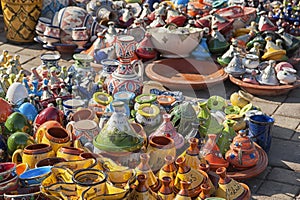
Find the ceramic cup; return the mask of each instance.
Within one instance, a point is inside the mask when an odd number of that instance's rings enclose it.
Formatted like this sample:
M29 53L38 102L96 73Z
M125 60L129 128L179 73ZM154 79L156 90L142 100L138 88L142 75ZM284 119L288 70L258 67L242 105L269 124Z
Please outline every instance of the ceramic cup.
M64 158L58 157L48 157L50 158L46 158L41 160L36 163L36 168L46 166L53 166L58 163L68 161Z
M272 135L271 136L272 131L271 131L274 124L274 118L271 117L267 115L253 115L249 117L249 123L248 121L249 129L249 137L260 146L267 152L270 150L271 145Z
M62 158L63 158L69 161L70 160L81 160L80 154L84 153L84 150L79 148L71 147L60 147L57 152L57 157Z
M59 148L63 146L71 146L72 141L71 140L73 139L67 131L62 127L50 127L42 136L42 132L37 132L36 137L36 139L38 143L42 143L49 144L53 149L55 153L56 153Z
M85 107L85 101L80 99L68 99L70 100L63 101L63 109L66 116L67 116L71 113L75 113L79 107L80 108Z
M77 122L72 121L67 124L66 129L75 136L75 139L79 140L84 147L87 143L92 143L93 139L99 134L100 130L97 123L95 121L86 119L87 120L83 120L75 121Z
M55 154L52 148L49 144L44 144L40 143L42 144L34 144L26 146L23 150L21 149L16 150L13 154L12 159L13 162L16 163L18 162L18 157L19 155L22 159L22 162L28 164L29 168L35 168L36 163L40 160L48 157L52 157L56 155Z
M99 120L94 110L87 108L83 108L78 110L73 114L72 119L72 120L76 122L82 120L92 120L96 122L97 124L99 121Z

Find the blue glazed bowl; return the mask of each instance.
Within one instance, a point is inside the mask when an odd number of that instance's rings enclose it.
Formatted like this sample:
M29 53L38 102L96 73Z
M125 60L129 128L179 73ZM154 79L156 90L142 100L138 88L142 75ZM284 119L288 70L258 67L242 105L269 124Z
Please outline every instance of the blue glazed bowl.
M38 186L39 186L44 179L51 173L51 170L52 166L42 166L44 167L40 167L32 169L31 169L23 173L19 176L20 184L25 187Z

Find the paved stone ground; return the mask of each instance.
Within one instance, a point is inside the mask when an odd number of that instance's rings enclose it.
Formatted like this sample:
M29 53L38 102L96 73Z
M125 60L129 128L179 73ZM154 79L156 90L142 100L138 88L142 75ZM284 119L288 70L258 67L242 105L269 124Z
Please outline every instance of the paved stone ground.
M252 198L256 200L285 200L296 199L300 200L300 115L300 88L297 88L285 95L273 97L255 97L253 103L255 105L261 107L264 112L274 117L276 121L272 132L273 136L271 149L268 155L269 161L267 169L257 177L244 181L250 187L252 194ZM3 50L8 50L11 55L16 53L21 55L21 61L24 68L28 70L32 67L38 67L41 63L39 56L47 51L42 49L40 44L16 45L7 43L3 27L2 17L0 17L0 53ZM223 84L212 87L207 90L197 91L184 91L185 95L194 97L207 98L211 95L219 95L228 98L235 91L239 90L239 88L231 83L228 80ZM69 66L73 63L72 59L72 55L62 55L62 58L59 64ZM300 71L300 67L298 65L298 75Z

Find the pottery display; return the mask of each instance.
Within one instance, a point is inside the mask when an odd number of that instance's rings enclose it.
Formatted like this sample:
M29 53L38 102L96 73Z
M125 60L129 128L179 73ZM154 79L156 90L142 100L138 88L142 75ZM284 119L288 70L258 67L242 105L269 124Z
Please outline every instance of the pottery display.
M165 165L163 165L163 166L157 174L158 178L162 181L162 185L164 181L163 179L166 179L166 177L170 178L170 184L168 180L165 181L166 185L168 182L168 186L173 186L174 182L177 172L177 166L175 164L175 158L173 156L167 155L165 158Z
M6 96L7 101L14 105L21 105L28 96L28 92L25 86L18 82L15 82L11 85L10 85L7 91Z
M9 155L12 155L15 151L15 150L19 149L23 149L27 146L36 143L33 137L26 133L22 132L15 132L8 137L7 142L7 147Z
M143 174L141 174L137 176L137 179L138 183L134 190L129 194L129 199L145 199L154 200L159 199L155 196L157 196L149 187L147 181L148 178L147 175Z
M40 160L50 157L54 157L55 155L54 151L53 151L51 146L47 144L33 144L27 146L23 149L18 149L14 152L12 156L12 160L14 163L18 163L18 155L22 158L22 162L28 164L29 168L35 168L37 162Z
M20 182L20 183L23 187L38 186L39 186L44 179L51 173L51 170L52 166L43 166L45 167L34 168L27 171L23 173L19 176Z
M162 199L167 200L173 200L175 196L175 195L171 187L170 187L171 182L171 178L165 176L160 179L162 183L162 185L158 192L158 197L159 195Z
M109 94L114 94L120 91L128 91L133 92L137 95L141 94L142 90L143 71L144 71L142 62L138 60L130 61L134 57L134 53L136 49L136 42L134 41L134 37L126 35L121 35L117 37L115 46L117 55L120 59L120 63L118 67L111 75L108 81L107 86ZM138 72L136 72L136 67L138 67Z
M59 123L61 126L63 123L64 115L61 111L54 107L50 107L43 109L36 117L34 123L34 128L37 130L40 126L46 122L51 121L55 121Z
M67 161L70 160L79 160L81 158L80 155L80 154L84 153L84 150L79 148L63 146L61 147L57 150L56 156L59 158L63 158L67 160Z

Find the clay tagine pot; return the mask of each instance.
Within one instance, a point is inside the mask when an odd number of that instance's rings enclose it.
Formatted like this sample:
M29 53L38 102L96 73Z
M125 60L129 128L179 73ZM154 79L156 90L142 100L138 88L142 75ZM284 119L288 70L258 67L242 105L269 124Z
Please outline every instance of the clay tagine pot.
M234 167L238 169L242 169L249 168L256 165L259 159L259 154L254 144L251 140L247 135L247 133L245 130L241 130L238 132L238 136L236 136L230 146L230 150L227 151L225 157L228 162Z

